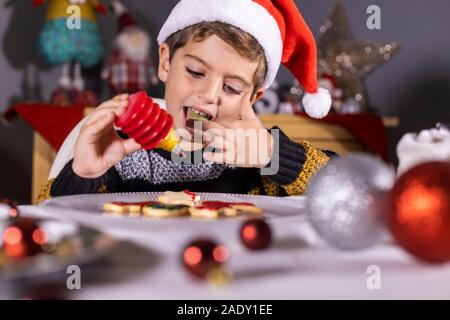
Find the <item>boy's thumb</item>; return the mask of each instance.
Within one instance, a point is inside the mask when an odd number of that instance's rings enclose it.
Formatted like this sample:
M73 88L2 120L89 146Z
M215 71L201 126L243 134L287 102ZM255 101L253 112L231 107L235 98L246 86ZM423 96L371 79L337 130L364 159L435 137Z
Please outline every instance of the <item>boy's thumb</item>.
M253 120L257 118L257 117L254 110L252 105L241 106L241 119L244 120Z

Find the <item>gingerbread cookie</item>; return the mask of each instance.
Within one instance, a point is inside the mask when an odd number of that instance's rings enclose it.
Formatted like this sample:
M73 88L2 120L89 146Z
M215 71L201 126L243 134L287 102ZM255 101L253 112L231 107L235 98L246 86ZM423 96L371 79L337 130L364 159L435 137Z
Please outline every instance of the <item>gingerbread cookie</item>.
M200 200L200 196L187 190L179 192L168 191L158 197L158 201L163 204L176 205L180 205L193 206L199 203L201 199Z
M154 202L109 202L103 204L103 210L106 214L120 216L139 217L141 216L142 208L143 206L156 203Z
M191 216L195 218L203 218L216 219L222 217L234 217L242 215L253 215L262 214L263 210L257 207L251 203L235 203L231 202L211 201L206 201L199 205L198 205L189 209Z
M189 214L189 209L188 211L189 206L177 204L163 204L154 204L146 205L142 208L142 212L145 217L160 218L169 218L185 216Z

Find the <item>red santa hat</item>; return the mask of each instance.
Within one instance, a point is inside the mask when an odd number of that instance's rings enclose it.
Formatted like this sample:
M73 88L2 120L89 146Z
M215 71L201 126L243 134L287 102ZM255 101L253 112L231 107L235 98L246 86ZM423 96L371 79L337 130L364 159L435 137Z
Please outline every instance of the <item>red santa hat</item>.
M126 8L121 2L117 0L114 0L110 2L114 12L118 18L118 31L119 33L123 32L126 28L131 27L137 27L138 25L136 22L128 12Z
M264 85L267 90L275 79L281 63L287 67L303 87L306 93L303 99L303 105L307 114L314 118L321 118L327 115L330 109L332 100L328 91L318 87L317 72L317 49L314 37L293 0L181 0L174 8L160 31L157 42L161 44L172 34L185 28L201 22L211 22L218 21L230 24L250 34L259 41L264 50L268 69Z

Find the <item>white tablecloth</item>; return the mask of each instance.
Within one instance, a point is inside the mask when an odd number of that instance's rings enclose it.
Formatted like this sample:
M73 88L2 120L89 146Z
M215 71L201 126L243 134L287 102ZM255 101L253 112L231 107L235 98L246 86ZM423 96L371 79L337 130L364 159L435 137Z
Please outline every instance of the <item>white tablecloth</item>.
M302 214L272 221L274 240L270 249L259 252L247 251L240 243L238 237L239 222L224 228L202 228L183 230L168 230L164 232L156 232L137 223L123 225L120 219L113 220L100 216L92 216L88 218L69 211L64 213L64 219L74 220L99 229L124 241L102 262L96 265L82 267L82 289L70 292L70 297L78 299L317 299L450 299L450 265L429 265L417 261L398 247L388 242L358 252L343 252L326 246L316 235ZM228 268L234 280L225 286L219 287L191 278L180 263L180 252L187 242L199 236L207 236L225 244L232 250ZM23 205L20 209L22 214L43 217L62 217L61 212L56 208ZM368 289L367 280L371 275L367 273L368 267L373 265L380 267L380 289ZM7 298L9 293L0 291L0 298Z

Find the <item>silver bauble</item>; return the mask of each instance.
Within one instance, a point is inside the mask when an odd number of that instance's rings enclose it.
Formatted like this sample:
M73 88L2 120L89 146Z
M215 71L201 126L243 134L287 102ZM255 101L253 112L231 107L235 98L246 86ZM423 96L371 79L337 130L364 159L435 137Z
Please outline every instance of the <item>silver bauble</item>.
M319 235L331 245L340 249L349 250L365 248L377 242L383 234L385 207L385 194L393 185L395 176L394 171L383 162L374 157L361 153L354 153L340 158L334 158L314 177L308 187L307 194L307 209L310 222Z

